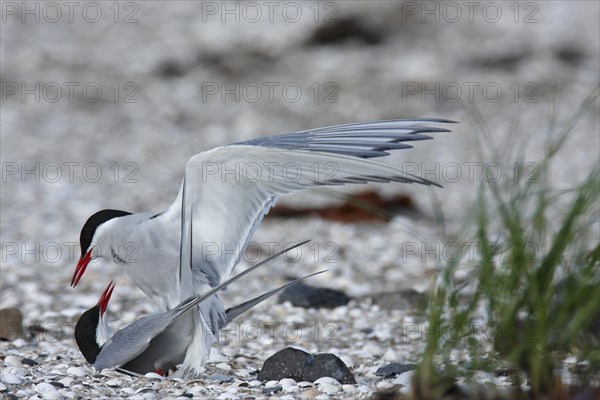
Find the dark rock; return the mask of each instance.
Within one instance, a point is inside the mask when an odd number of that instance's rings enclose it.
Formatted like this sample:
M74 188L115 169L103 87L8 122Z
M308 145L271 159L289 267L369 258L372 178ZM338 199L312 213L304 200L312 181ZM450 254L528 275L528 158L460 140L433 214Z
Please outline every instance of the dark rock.
M559 49L555 53L557 58L561 61L569 65L578 65L584 60L586 55L584 51L580 49L573 47L564 47Z
M166 60L158 66L156 71L157 75L167 78L184 76L189 68L189 65L184 65L186 64L179 61L173 60Z
M65 387L63 383L55 381L50 381L49 383L57 388L63 388Z
M391 310L424 309L427 304L427 295L416 291L412 289L405 289L391 292L382 292L368 296L372 299L372 303L381 307L382 309Z
M263 367L258 374L257 379L263 381L276 380L278 381L285 378L291 378L298 382L303 381L303 369L307 362L313 357L308 353L298 349L289 347L275 353L264 362Z
M9 393L4 393L2 397L2 400L18 400L18 398L15 394Z
M486 69L500 69L506 71L514 71L523 60L526 59L527 55L525 52L517 52L490 55L486 57L478 59L475 64L480 67Z
M4 309L0 309L0 340L6 340L11 341L20 338L24 338L24 333L22 319L22 314L18 309L14 308L8 308Z
M343 384L355 384L356 382L354 377L342 360L333 354L327 353L315 355L304 368L304 379L302 380L313 382L322 377L330 377Z
M319 288L310 286L303 283L299 283L284 290L279 296L278 303L282 303L288 301L293 305L297 307L310 308L335 308L346 304L352 299L341 291L325 288Z
M336 44L349 41L354 41L362 44L373 45L383 42L383 35L363 23L357 18L340 18L334 21L329 21L318 26L311 37L307 41L307 45L327 45Z
M33 366L38 365L38 362L34 360L27 358L22 358L21 360L23 364L30 366Z
M402 374L402 373L416 369L416 364L407 364L391 363L379 368L375 373L375 375L387 378Z
M372 400L401 400L405 397L400 394L399 392L395 391L388 391L386 392L377 392L373 394Z
M298 382L303 381L308 381L313 382L322 377L330 377L337 380L343 384L354 384L356 382L351 372L341 359L334 355L326 353L313 356L308 353L298 349L289 347L276 353L267 359L257 377L258 380L266 381L273 380L280 380L286 378L291 378Z

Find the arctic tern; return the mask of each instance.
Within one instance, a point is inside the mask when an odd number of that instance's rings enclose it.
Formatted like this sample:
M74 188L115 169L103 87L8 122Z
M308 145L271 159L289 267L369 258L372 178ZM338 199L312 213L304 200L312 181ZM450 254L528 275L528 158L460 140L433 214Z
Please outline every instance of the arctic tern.
M76 286L92 259L102 258L120 265L136 286L152 299L159 311L174 309L184 300L192 296L200 295L229 277L243 250L264 217L275 203L279 196L312 188L373 182L400 182L439 186L438 184L407 172L398 167L372 160L389 154L388 150L412 148L405 142L432 139L423 133L450 132L443 128L427 126L426 124L455 122L442 119L395 119L333 126L250 140L215 148L195 155L186 164L183 181L176 199L168 209L160 213L134 213L110 209L97 212L86 221L80 233L81 255L70 285ZM197 331L184 364L196 370L203 365L209 353L211 344L206 332ZM223 305L217 294L198 305L201 318L211 327L217 327L226 314ZM192 246L192 260L183 262L193 268L180 268L179 257L184 246ZM133 244L135 248L134 258L127 257Z

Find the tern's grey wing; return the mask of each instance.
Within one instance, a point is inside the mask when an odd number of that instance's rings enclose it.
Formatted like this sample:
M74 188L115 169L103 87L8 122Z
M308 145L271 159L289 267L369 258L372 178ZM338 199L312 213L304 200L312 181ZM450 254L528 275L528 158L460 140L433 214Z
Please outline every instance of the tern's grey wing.
M146 349L137 356L121 366L125 370L142 374L155 371L159 368L166 371L183 362L188 347L193 336L196 322L195 319L194 311L190 310L189 312L176 319L170 324L160 333L151 339Z
M430 119L426 120L395 120L371 122L336 126L252 140L222 147L198 154L189 160L186 167L186 194L182 200L184 206L193 209L194 252L194 279L201 279L213 286L229 276L245 245L261 220L280 195L326 185L341 185L349 183L386 182L392 181L430 185L435 183L408 173L395 166L368 159L387 155L386 150L411 147L403 142L430 139L422 133L433 132L447 132L446 129L424 126L423 123L452 121Z
M116 332L102 348L93 366L98 370L109 368L122 366L135 358L141 354L149 347L152 340L166 329L174 320L176 316L173 312L169 311L161 313L144 316L126 327Z

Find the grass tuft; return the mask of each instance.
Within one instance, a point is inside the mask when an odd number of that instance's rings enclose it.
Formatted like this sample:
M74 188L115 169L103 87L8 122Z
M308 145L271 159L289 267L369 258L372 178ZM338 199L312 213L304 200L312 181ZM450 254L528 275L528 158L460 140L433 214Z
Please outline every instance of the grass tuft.
M582 390L594 378L597 386L600 367L600 246L597 238L600 188L600 160L583 182L568 190L552 189L550 167L584 113L596 109L600 88L596 87L569 121L559 130L553 121L545 150L545 156L528 178L498 182L482 181L473 212L458 233L448 235L449 239L477 243L477 264L472 270L468 281L462 282L455 276L461 260L453 260L446 265L431 296L428 319L429 329L439 330L440 334L429 335L422 359L415 375L414 395L418 398L440 398L447 396L474 397L456 385L457 379L472 379L477 372L497 374L501 371L508 373L513 385L508 393L496 392L493 397L565 398L574 390ZM503 148L496 146L481 117L475 113L474 119L478 125L480 139L477 143L481 158L502 162L502 154L512 154L517 168L525 165L523 146L519 146L515 134L510 135ZM434 200L436 220L444 219L441 207ZM443 334L445 327L453 327L454 335ZM572 373L568 381L564 381L564 375Z

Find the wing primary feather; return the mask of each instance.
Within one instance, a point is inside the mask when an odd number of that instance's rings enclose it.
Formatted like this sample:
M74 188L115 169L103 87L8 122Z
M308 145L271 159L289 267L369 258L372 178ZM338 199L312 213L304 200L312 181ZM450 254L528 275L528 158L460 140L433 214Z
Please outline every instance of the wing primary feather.
M184 313L192 307L198 304L248 274L259 267L273 260L277 257L293 249L309 242L311 240L307 240L297 244L286 248L281 251L276 253L269 257L250 267L244 271L215 287L202 295L190 298L171 310L172 319L176 318L180 315Z
M182 279L183 281L182 271L184 259L183 258L184 237L185 223L185 210L186 188L186 174L184 174L182 190L181 207L181 230L180 234L181 234L180 244L179 271L179 282L181 285Z
M285 289L313 276L329 271L327 270L323 270L318 272L311 274L295 280L287 284L263 294L257 297L245 302L241 304L230 308L225 311L226 319L220 329L226 325L234 319L260 303Z

